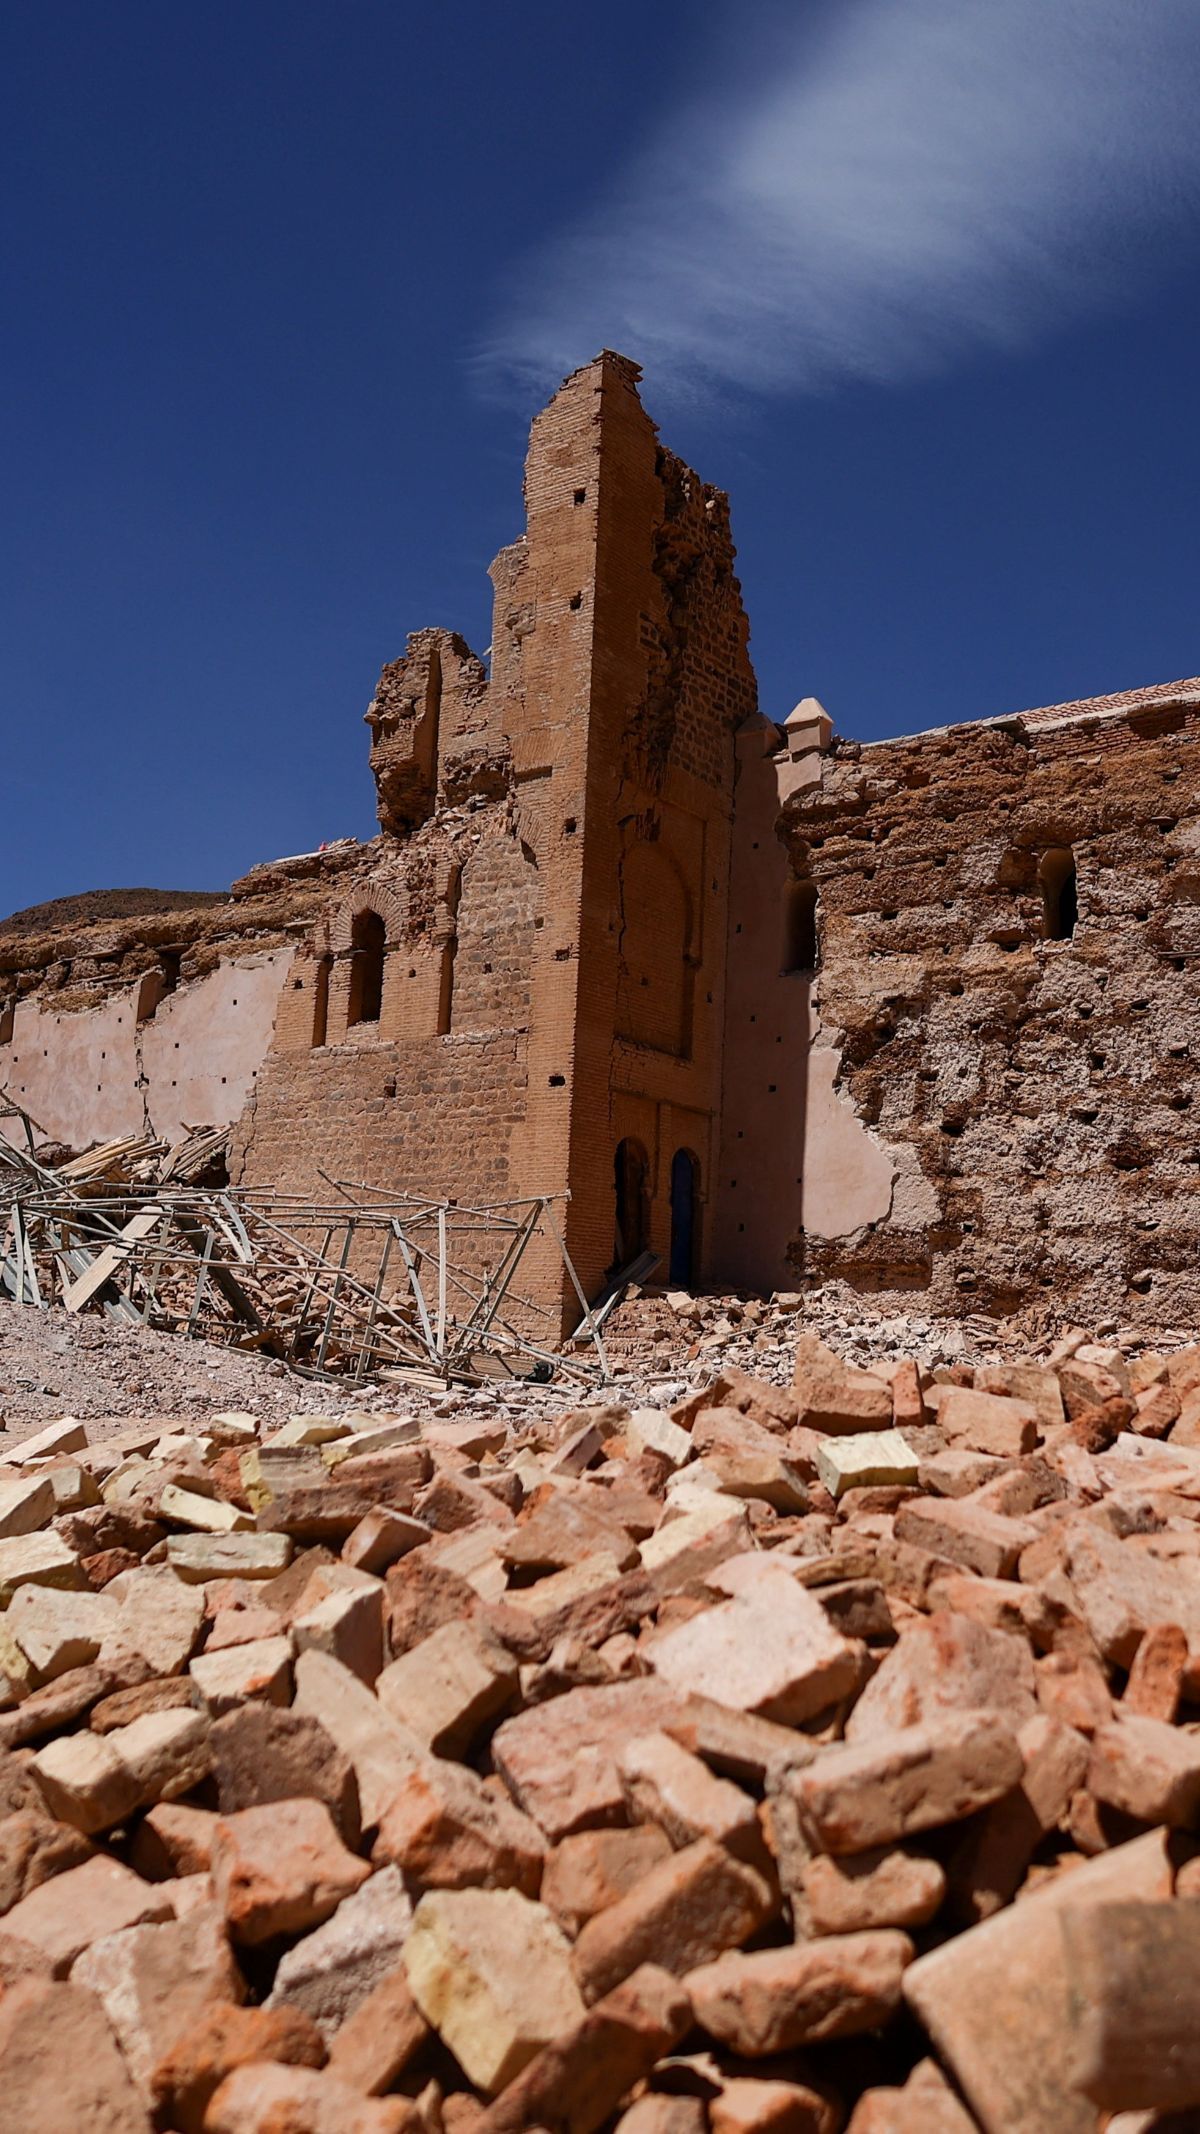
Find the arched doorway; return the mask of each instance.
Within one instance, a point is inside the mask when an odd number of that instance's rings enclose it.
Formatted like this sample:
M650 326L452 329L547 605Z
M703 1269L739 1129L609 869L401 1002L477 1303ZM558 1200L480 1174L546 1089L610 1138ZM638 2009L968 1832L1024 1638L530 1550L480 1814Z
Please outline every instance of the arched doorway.
M698 1258L699 1231L698 1218L699 1161L692 1151L681 1147L672 1158L670 1185L671 1231L669 1279L677 1287L691 1288L695 1282Z
M614 1270L625 1266L647 1248L649 1240L649 1167L647 1154L641 1143L628 1136L618 1144L614 1161L615 1211Z

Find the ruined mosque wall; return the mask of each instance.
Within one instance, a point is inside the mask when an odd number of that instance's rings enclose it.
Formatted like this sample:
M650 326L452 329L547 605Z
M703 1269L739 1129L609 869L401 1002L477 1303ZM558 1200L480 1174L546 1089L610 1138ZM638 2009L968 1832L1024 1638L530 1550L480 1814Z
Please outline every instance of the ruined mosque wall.
M1039 1302L1087 1321L1116 1314L1147 1324L1186 1325L1194 1315L1200 1227L1200 683L1190 682L867 746L838 742L820 760L819 776L784 800L780 821L793 877L816 888L819 954L810 989L822 1030L837 1053L836 1087L893 1174L886 1209L849 1235L827 1236L803 1193L793 1207L789 1259L798 1278L843 1280L860 1291L950 1312L975 1308L1003 1314Z
M1200 683L1184 683L864 746L838 737L815 698L778 723L759 712L726 500L663 447L639 399L637 366L609 352L571 376L533 423L524 473L525 530L493 562L494 618L487 662L449 628L419 629L382 673L366 715L380 835L254 869L225 897L116 892L19 916L0 927L0 1092L73 1147L121 1133L233 1123L232 1176L322 1200L340 1183L482 1204L552 1194L586 1294L643 1252L674 1285L790 1290L832 1278L879 1299L950 1313L1045 1305L1088 1321L1120 1312L1164 1327L1192 1316L1199 1237ZM549 1338L579 1316L555 1248L532 1248L521 1277Z

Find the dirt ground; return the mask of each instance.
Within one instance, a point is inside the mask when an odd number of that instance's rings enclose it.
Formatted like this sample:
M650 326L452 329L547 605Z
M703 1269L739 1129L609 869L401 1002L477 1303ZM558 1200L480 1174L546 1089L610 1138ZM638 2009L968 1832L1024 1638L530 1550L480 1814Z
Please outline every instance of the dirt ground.
M734 1299L643 1296L621 1306L604 1329L611 1381L561 1374L545 1388L516 1381L476 1388L422 1389L406 1383L376 1381L356 1390L299 1376L273 1360L88 1314L79 1317L0 1301L0 1449L67 1413L93 1423L154 1414L197 1421L205 1414L230 1408L253 1413L265 1423L301 1412L340 1415L384 1412L449 1414L480 1406L527 1414L532 1408L551 1412L603 1398L660 1407L707 1380L728 1363L777 1384L790 1384L797 1337L814 1331L856 1367L915 1354L931 1365L986 1362L1047 1345L1063 1328L1053 1320L1036 1329L975 1319L941 1323L913 1314L880 1316L841 1292L761 1302ZM1132 1353L1144 1343L1138 1329L1111 1322L1092 1332L1120 1340ZM1194 1329L1179 1329L1176 1346L1197 1337Z

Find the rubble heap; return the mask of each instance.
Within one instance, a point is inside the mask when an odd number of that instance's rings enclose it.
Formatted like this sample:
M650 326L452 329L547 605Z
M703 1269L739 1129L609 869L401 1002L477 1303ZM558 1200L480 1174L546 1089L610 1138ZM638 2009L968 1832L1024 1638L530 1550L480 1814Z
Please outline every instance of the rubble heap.
M437 1416L299 1417L269 1432L244 1413L144 1419L97 1443L70 1417L13 1447L0 1476L0 2124L110 2134L599 2134L1087 2134L1105 2124L1132 2134L1200 2104L1200 1557L1200 1346L1161 1356L1068 1335L1042 1361L853 1368L807 1332L784 1388L730 1365L671 1405L498 1413L475 1395Z

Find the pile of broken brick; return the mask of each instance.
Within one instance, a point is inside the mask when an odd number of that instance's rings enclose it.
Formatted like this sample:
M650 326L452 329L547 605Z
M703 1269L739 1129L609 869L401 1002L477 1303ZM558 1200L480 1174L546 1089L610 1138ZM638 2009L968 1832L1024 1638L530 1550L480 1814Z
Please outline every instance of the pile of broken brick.
M97 1442L68 1418L14 1449L0 1479L0 2127L109 2134L599 2134L1084 2134L1194 2125L1200 2079L1200 1525L1200 1349L1136 1356L1076 1334L1038 1363L852 1369L807 1333L788 1389L730 1367L671 1408L592 1407L515 1427L503 1417L296 1419L267 1435L252 1416L151 1419Z

